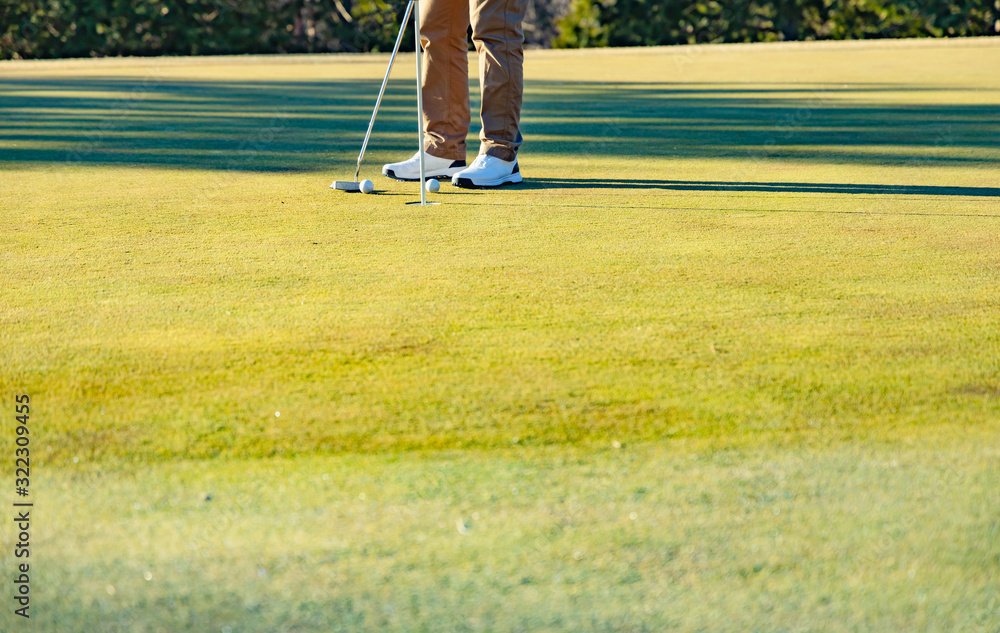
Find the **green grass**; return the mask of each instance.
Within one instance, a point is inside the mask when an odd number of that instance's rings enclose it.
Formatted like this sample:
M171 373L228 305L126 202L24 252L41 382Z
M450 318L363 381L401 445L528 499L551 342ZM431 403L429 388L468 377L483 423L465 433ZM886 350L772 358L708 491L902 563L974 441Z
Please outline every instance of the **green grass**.
M443 188L437 207L410 207L416 187L375 177L379 164L413 152L412 57L401 57L362 173L376 180L377 196L346 195L326 189L331 180L350 177L386 56L96 60L0 63L0 390L4 395L3 437L12 438L14 392L33 396L34 614L29 625L0 610L1 630L78 631L1000 631L1000 325L1000 79L1000 44L985 39L528 53L521 187L480 193ZM5 579L13 568L13 531L7 521L0 534Z

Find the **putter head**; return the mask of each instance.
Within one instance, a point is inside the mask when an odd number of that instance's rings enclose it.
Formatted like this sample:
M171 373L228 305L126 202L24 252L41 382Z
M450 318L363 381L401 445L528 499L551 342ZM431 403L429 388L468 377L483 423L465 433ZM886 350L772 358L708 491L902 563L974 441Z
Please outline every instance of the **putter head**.
M356 181L334 181L329 188L349 192L360 192L361 183Z

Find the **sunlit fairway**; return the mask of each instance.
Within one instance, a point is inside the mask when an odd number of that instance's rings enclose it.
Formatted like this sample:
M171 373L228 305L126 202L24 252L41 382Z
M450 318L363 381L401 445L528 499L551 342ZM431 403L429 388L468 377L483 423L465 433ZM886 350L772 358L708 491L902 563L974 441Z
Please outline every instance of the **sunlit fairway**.
M1000 40L984 39L527 52L521 187L469 192L443 185L438 206L412 207L418 188L378 176L382 163L411 155L416 145L413 57L400 57L361 174L376 181L375 196L329 191L332 180L350 178L388 56L88 60L0 63L0 384L6 503L13 503L14 393L31 395L32 619L23 623L5 599L0 630L69 632L482 631L723 632L1000 631L1000 73ZM4 595L12 595L15 529L6 519L0 532Z

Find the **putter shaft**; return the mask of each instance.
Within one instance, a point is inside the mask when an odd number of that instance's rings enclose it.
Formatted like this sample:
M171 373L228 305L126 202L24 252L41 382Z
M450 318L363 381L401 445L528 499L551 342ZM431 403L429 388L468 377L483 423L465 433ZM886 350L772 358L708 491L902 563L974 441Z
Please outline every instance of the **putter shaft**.
M409 0L403 17L400 24L400 27L389 62L388 67L379 92L375 106L363 143L358 159L355 178L357 182L360 174L360 168L380 105L390 75L393 62L396 56L404 34L406 25L413 7L415 0ZM416 35L417 46L419 50L419 34Z

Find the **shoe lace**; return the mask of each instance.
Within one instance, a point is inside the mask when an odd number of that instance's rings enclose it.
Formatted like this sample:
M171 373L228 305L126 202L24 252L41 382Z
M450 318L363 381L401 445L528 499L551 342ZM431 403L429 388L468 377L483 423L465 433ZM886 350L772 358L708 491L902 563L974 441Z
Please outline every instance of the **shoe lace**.
M492 157L484 154L479 154L473 162L472 167L486 168Z

